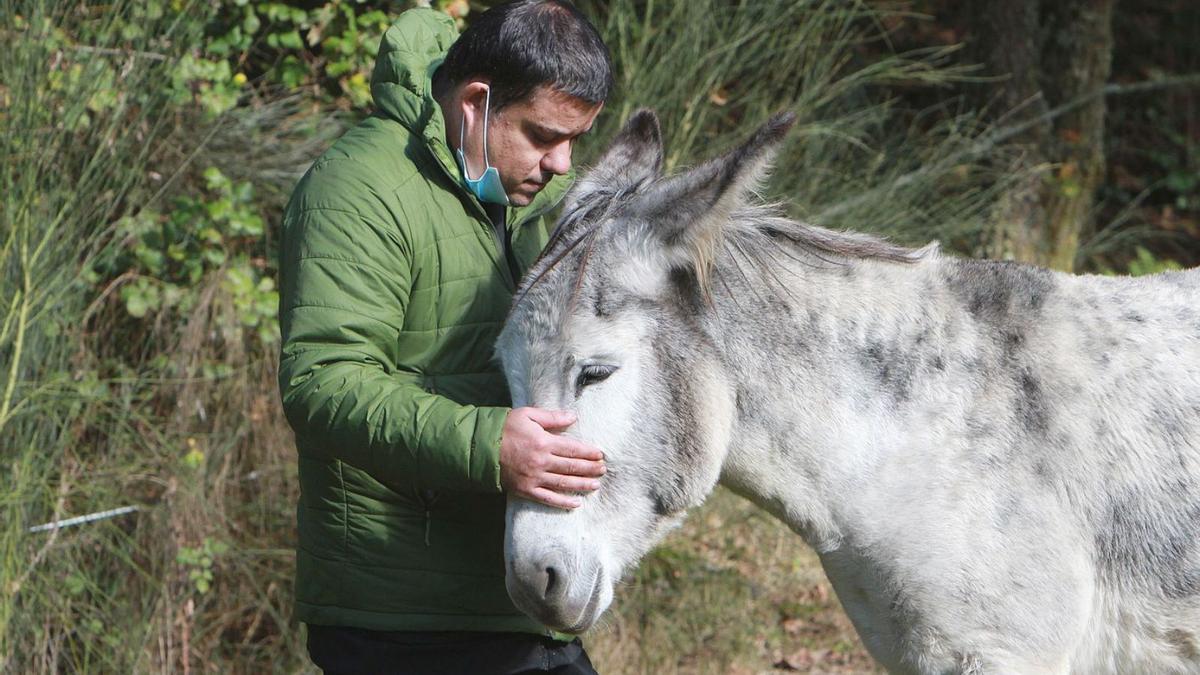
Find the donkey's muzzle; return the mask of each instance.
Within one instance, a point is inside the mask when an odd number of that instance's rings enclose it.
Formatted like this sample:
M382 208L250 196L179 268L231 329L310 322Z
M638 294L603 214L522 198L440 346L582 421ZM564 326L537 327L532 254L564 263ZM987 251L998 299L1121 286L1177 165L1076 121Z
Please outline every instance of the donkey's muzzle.
M511 598L519 609L545 625L564 632L579 632L590 626L598 616L597 607L600 594L599 582L602 575L596 572L588 573L585 578L572 578L565 573L566 567L560 560L540 560L536 561L510 561L506 582L506 586Z

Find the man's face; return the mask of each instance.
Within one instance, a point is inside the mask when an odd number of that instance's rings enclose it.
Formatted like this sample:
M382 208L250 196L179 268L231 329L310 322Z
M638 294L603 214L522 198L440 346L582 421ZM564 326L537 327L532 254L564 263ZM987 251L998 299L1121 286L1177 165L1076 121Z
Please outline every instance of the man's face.
M553 176L567 173L571 165L571 154L575 139L590 129L603 104L591 104L546 86L539 86L525 99L511 103L491 116L488 131L488 160L498 171L504 188L512 206L527 206ZM468 123L466 153L472 176L478 176L482 169L482 158L477 150L483 131Z

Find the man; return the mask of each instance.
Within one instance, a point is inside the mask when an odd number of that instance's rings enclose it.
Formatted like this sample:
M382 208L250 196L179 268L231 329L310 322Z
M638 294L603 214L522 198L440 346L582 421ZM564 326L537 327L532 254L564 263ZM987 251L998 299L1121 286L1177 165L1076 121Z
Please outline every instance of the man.
M612 86L610 58L594 27L565 0L524 0L487 11L457 40L451 19L430 9L406 11L384 37L371 81L376 113L345 135L313 165L297 187L285 213L281 251L281 394L287 417L297 436L301 493L298 509L296 616L308 624L310 656L326 672L594 673L577 639L552 633L515 609L505 591L503 558L505 492L560 508L575 508L604 472L600 450L560 434L575 421L569 413L531 408L511 410L505 383L491 351L521 274L546 244L546 215L564 196L574 140L590 128Z

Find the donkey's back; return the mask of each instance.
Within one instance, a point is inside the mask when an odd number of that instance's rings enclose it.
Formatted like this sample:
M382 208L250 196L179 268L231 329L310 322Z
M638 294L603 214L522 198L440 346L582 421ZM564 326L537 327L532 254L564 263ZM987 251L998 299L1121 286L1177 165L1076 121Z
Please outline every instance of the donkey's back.
M1065 360L1058 368L1077 368L1088 375L1078 396L1063 391L1062 412L1076 417L1070 428L1082 426L1090 432L1072 435L1090 445L1067 444L1076 466L1060 465L1065 487L1073 485L1093 496L1080 504L1090 536L1098 590L1092 606L1094 627L1086 653L1122 655L1129 663L1101 664L1125 673L1147 668L1144 658L1157 653L1161 671L1200 672L1200 269L1136 278L1076 277L1063 285L1062 302L1075 311L1062 317L1062 334L1077 351L1071 359L1060 348L1052 351Z

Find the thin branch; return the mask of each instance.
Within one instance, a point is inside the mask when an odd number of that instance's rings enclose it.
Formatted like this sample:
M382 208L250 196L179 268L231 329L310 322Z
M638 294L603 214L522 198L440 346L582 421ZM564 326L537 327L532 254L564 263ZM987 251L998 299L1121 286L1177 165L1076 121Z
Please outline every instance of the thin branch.
M1060 117L1096 99L1108 96L1123 95L1176 87L1200 86L1200 73L1160 78L1127 84L1111 83L1060 105L1032 119L984 134L968 148L948 156L942 160L903 175L885 186L889 190L907 186L921 179L940 172L966 159L984 154L1004 142L1050 120ZM819 224L854 208L869 198L869 191L823 210L813 219Z
M134 56L157 61L165 61L168 57L163 54L138 50L94 47L81 45L73 45L62 47L65 49L101 55L124 56Z

